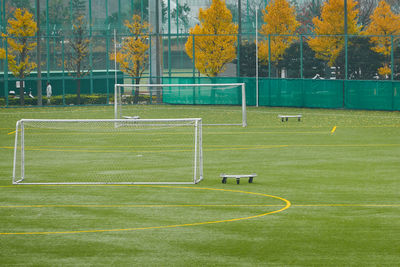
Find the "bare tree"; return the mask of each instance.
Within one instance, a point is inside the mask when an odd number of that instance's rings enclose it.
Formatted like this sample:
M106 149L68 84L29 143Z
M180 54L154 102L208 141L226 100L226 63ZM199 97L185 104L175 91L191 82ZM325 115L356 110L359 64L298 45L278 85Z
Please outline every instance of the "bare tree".
M78 16L75 20L72 26L72 33L69 42L70 50L67 57L67 61L65 63L66 67L72 76L74 76L77 82L77 90L76 88L77 96L77 104L80 105L81 79L90 73L91 67L85 59L88 57L90 40L85 36L87 36L86 29L86 22L83 16Z
M358 5L357 7L359 10L358 18L358 22L362 25L363 28L370 24L370 17L377 6L377 0L358 0Z
M298 30L298 33L305 34L309 34L313 33L314 29L314 25L312 19L315 17L320 17L321 14L322 2L321 0L309 0L304 2L300 5L297 5L297 19L300 23L300 26Z
M399 14L400 12L400 1L398 0L386 0L386 1L391 7L393 12Z

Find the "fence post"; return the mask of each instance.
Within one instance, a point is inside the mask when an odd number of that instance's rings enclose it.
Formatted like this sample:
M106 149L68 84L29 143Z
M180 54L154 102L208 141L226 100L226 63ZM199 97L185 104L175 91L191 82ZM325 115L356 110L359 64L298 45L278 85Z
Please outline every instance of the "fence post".
M50 76L50 40L49 23L49 2L50 1L46 0L46 54L47 58L46 62L47 66L47 79L49 82Z
M6 35L5 40L5 52L4 69L4 88L6 103L6 107L10 106L9 105L9 101L8 84L8 38ZM3 3L5 2L4 0Z
M237 67L237 75L235 76L240 77L240 53L241 37L241 33L239 33L237 41L237 65L236 63Z
M168 0L168 75L170 79L171 77L171 23L170 4L170 0ZM176 11L178 8L177 6Z
M40 1L38 0L36 2L35 0L36 10L37 30L37 35L36 33L37 41L37 47L36 49L37 53L36 58L37 56L37 62L40 64L37 64L37 90L38 106L42 106L42 84L41 77L42 79L41 70L41 63L40 65L41 59L41 36L40 23Z
M347 0L344 0L344 28L345 46L345 80L347 80L348 76L348 39L348 15L347 4Z
M300 35L300 78L303 79L303 35Z
M268 38L268 77L270 80L271 76L271 43L270 45L271 41L271 36L269 33Z
M8 62L7 55L7 38L1 38L3 43L4 40L4 46L6 53L4 61L4 72L3 76L4 80L4 90L5 102L6 108L8 105L8 85L7 83L8 77L6 77L6 73L8 72L7 67ZM1 25L0 25L3 29L4 33L6 30L6 26L5 5L5 1L2 1L2 5L0 6L1 14Z
M92 96L93 92L93 46L92 41L93 43L92 34L92 0L89 0L89 36L90 40L89 45L89 56L90 74L89 72L90 78L90 93Z
M391 79L393 82L394 78L394 44L393 35L391 35Z
M64 64L65 56L65 45L64 47L65 42L65 38L63 35L62 40L62 101L64 106L66 105L65 98L65 62Z
M195 36L193 33L192 37L193 36L192 40L193 44L192 42L193 48L192 46L193 61L193 78L195 78Z
M348 38L347 29L347 25L346 23L345 36L345 75L343 83L343 108L345 108L346 104L346 96L345 98L346 90L346 85L348 78ZM345 22L347 22L346 19Z
M394 109L394 105L395 91L394 74L394 44L393 35L391 35L391 75L392 93L392 112Z
M305 91L303 77L303 35L300 35L300 77L302 97L302 107L305 107Z
M109 104L109 92L110 92L109 88L110 84L109 80L109 76L110 60L108 54L109 56L110 44L110 24L108 24L108 27L106 33L106 77L107 75L106 82L106 89L107 91L106 104Z

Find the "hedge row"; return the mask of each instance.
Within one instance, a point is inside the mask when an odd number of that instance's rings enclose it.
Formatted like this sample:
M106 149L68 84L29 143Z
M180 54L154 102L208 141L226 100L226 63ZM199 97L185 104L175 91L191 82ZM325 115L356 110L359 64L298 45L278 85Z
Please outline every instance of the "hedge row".
M130 95L128 96L124 96L122 99L122 103L125 104L149 104L150 102L150 96L146 95L139 95L135 100L135 96ZM156 96L153 96L152 99L153 103L157 102L156 101Z
M97 105L112 104L114 101L114 96L110 95L109 99L109 103L107 103L107 94L100 94L98 95L81 95L80 100L80 105L91 105L95 104ZM145 104L150 102L150 97L146 96L140 95L135 102L134 96L128 96L123 98L123 104L129 104L138 103ZM47 97L43 96L42 101L42 105L63 105L63 96L54 96L50 98L50 104L47 103ZM77 105L77 95L65 95L64 100L65 98L65 105ZM36 106L38 103L38 98L33 98L25 97L25 106ZM14 98L9 97L8 102L8 106L20 106L20 98ZM0 98L0 106L6 106L6 98ZM153 102L155 99L153 96Z
M104 95L81 95L80 100L80 105L101 104L107 104L107 95L103 94ZM63 105L63 96L54 96L50 98L50 104L48 104L48 100L47 97L43 96L42 101L43 105ZM65 105L77 105L77 95L65 95ZM38 98L33 98L25 97L25 106L36 106L38 103ZM8 106L20 106L20 98L8 98ZM5 106L6 102L5 98L0 98L0 106ZM113 96L110 96L109 101L111 104L113 101Z

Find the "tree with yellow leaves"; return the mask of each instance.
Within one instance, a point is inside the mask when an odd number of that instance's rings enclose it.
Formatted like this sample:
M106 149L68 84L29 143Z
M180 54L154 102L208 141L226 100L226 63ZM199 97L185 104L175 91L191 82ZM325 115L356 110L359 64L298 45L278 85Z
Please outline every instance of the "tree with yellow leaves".
M400 15L393 13L389 4L385 0L381 0L376 8L371 16L370 15L371 22L364 32L364 34L371 35L382 35L370 37L370 42L376 45L370 49L387 57L391 55L392 49L392 39L391 35L400 35ZM388 62L385 62L383 66L378 69L379 75L386 77L391 74L391 69L389 66ZM394 41L399 38L393 38L393 42Z
M149 31L149 24L146 22L141 22L141 17L138 15L133 15L131 22L127 20L124 23L127 28L132 36L128 37L123 40L122 45L120 51L115 54L111 54L110 59L112 60L116 59L116 60L120 65L121 70L129 75L135 79L135 83L138 84L140 83L141 76L146 69L148 64L149 58L147 52L149 48L149 42L148 44L149 37L147 33L145 33ZM135 89L135 94L134 101L136 102L139 95L139 91Z
M238 28L239 27L232 22L232 15L224 0L213 0L211 5L207 10L199 9L199 15L200 25L196 25L189 30L190 35L185 45L186 52L195 62L195 66L201 73L213 78L225 70L225 65L233 60L236 56L236 47ZM193 49L193 44L195 45Z
M263 18L265 23L261 27L260 33L269 39L260 42L258 46L259 58L262 63L266 63L270 60L276 63L281 60L285 51L297 38L295 35L296 30L301 24L296 20L295 7L290 5L287 0L272 0L263 11L264 16ZM268 55L270 51L272 55Z
M323 4L321 15L322 18L316 17L312 20L315 27L315 33L318 35L330 35L328 36L316 36L308 41L309 46L315 51L317 58L327 61L329 66L334 66L337 58L342 50L343 50L345 41L343 36L336 36L344 34L344 0L329 0ZM347 0L347 33L353 35L360 33L360 26L357 25L357 20L358 10L356 9L357 3L355 0Z
M6 55L6 52L4 48L0 48L0 59L5 59Z
M17 8L14 13L14 18L10 18L8 21L7 31L8 57L7 56L9 70L13 73L14 76L20 79L20 104L24 106L24 80L36 66L35 62L30 62L30 51L36 47L36 43L34 37L37 31L37 27L36 23L33 19L33 15L28 11L24 9ZM5 54L4 49L1 53L4 58Z

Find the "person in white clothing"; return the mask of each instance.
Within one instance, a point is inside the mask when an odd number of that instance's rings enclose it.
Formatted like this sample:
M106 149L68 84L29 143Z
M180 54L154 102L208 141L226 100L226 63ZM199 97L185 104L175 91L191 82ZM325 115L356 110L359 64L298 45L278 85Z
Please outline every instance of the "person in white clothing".
M47 103L50 104L50 100L52 93L52 87L50 83L48 82L47 81L46 93L47 99Z

